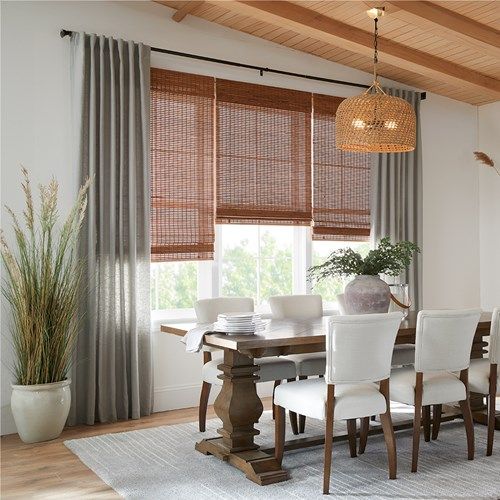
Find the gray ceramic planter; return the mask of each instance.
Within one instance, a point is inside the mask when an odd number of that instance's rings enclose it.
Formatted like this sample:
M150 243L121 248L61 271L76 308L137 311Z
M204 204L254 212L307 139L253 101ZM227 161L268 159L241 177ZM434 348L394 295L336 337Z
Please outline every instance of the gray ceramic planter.
M344 291L346 308L349 314L360 314L383 313L387 313L390 305L390 289L387 283L380 279L379 276L365 275L361 275L356 277L346 285L345 292Z

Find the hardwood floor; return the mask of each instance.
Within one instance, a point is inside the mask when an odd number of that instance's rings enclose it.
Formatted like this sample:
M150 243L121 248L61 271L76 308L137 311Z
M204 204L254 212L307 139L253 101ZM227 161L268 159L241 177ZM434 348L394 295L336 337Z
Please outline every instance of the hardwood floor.
M92 426L79 426L66 428L58 439L48 442L33 444L24 444L17 434L1 437L1 499L20 498L52 499L57 498L90 498L94 499L113 498L120 498L114 491L102 481L69 450L64 446L63 441L69 439L87 437L102 434L120 432L138 429L196 421L198 417L198 407L157 413L138 420L131 420L108 424L99 424ZM208 407L207 418L213 418L215 414L212 406ZM265 398L264 407L270 409L270 398Z
M63 440L131 430L196 421L198 417L198 407L157 413L141 419L125 421L109 424L97 424L93 426L79 426L66 428L58 439L49 442L33 444L24 444L16 434L1 437L1 499L21 498L25 499L32 498L41 499L78 498L97 499L120 498L112 489L103 482L70 451L64 446ZM271 399L266 397L263 401L265 410L271 408ZM208 406L207 418L213 418L215 414L212 406ZM497 398L497 408L500 408L500 398Z

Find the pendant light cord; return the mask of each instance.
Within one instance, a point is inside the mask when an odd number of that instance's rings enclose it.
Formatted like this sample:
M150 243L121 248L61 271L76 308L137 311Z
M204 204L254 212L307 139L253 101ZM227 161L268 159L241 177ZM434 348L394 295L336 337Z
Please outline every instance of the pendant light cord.
M373 72L374 76L374 84L377 84L377 75L378 53L378 17L375 17L374 22L375 27L374 32L374 68Z

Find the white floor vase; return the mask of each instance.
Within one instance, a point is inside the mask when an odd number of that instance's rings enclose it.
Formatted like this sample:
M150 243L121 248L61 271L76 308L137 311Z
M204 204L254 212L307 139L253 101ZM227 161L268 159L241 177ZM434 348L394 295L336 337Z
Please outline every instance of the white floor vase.
M20 438L26 443L33 443L55 439L60 435L66 422L70 408L71 398L70 385L72 381L68 379L60 382L35 385L12 385L11 408Z

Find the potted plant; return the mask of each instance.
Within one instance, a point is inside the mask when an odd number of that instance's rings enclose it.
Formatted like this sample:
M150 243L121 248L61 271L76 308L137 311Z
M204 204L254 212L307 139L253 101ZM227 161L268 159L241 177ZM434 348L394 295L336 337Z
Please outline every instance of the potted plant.
M22 188L25 196L25 208L21 218L8 208L11 217L14 234L14 243L11 251L2 231L1 238L1 253L6 272L3 288L3 292L11 308L12 318L11 329L15 360L13 369L15 378L11 400L11 408L19 435L24 442L32 443L57 438L61 432L67 419L70 406L70 380L68 376L77 335L77 323L76 319L83 265L76 252L76 245L86 208L86 197L89 181L80 189L76 202L64 223L60 225L57 205L58 185L54 179L47 186L40 186L40 205L38 214L35 210L28 172L23 168Z
M417 245L408 241L402 241L392 245L387 236L381 240L377 248L370 251L365 258L350 248L345 248L334 251L323 264L310 268L309 273L310 279L320 281L332 276L355 277L345 288L344 299L347 311L351 314L380 313L388 312L390 301L390 289L387 283L380 279L379 274L394 276L400 275L410 264L414 253L421 251Z

